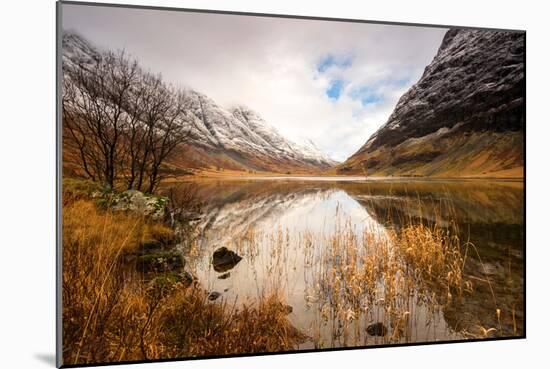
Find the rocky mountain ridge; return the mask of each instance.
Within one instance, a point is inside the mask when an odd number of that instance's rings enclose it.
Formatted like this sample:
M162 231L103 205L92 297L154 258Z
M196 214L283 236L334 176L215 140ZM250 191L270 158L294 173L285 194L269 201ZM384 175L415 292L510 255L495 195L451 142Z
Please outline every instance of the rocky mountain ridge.
M188 168L221 170L226 169L245 171L263 171L283 173L292 172L315 172L326 169L337 163L311 144L296 143L285 137L275 128L269 124L256 112L244 106L239 106L229 109L222 107L206 95L189 88L183 90L186 107L186 120L184 129L190 131L188 143L179 150L179 154L173 161L173 165ZM100 60L102 52L80 35L70 32L64 32L62 42L62 59L64 64L70 63L85 66Z
M367 140L364 146L337 168L336 172L342 174L392 175L419 176L523 176L523 131L525 123L524 98L525 89L524 60L524 50L525 34L521 32L451 29L446 34L434 59L426 68L420 80L401 97L387 122Z

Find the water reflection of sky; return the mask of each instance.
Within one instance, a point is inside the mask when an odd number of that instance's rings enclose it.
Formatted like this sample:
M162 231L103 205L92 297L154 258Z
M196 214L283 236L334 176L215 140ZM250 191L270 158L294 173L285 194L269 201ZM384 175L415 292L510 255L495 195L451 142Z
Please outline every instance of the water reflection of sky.
M502 311L501 323L506 334L513 334L513 325L522 326L523 283L522 224L523 193L521 187L514 183L486 182L446 182L376 183L293 181L262 181L199 182L199 192L207 205L204 210L202 226L203 234L198 257L190 263L202 285L208 290L222 293L222 298L230 303L254 300L269 284L273 276L265 273L273 264L272 243L258 242L257 256L253 258L237 249L237 238L251 228L259 235L273 235L280 231L289 235L289 242L285 245L282 266L278 272L285 285L285 299L294 309L289 319L298 327L307 328L314 317L304 301L308 286L304 279L305 274L303 242L294 242L306 232L312 233L316 239L322 239L334 233L338 220L348 220L359 239L366 229L384 237L387 233L383 225L399 228L399 221L416 216L423 222L440 217L446 224L448 216L458 221L460 229L468 231L465 237L475 244L484 264L491 267L482 269L477 258L468 258L465 270L477 281L487 279L482 270L496 271L488 277L494 282L491 290L483 288L484 284L476 283L477 290L460 309L446 311L445 319L440 316L437 337L448 339L445 320L454 327L479 318L489 326L496 326L494 304L485 304L495 296ZM230 277L222 280L211 266L211 255L221 245L240 252L244 259L230 273ZM317 253L326 243L318 242ZM316 267L321 264L317 258L312 264ZM396 216L388 221L388 212ZM420 198L423 203L422 209L417 205Z
M321 234L325 234L334 232L336 227L337 211L341 216L338 218L348 220L358 235L362 235L365 229L381 228L378 224L358 202L342 190L335 190L310 194L296 198L286 207L282 213L270 216L260 220L256 225L256 229L266 231L280 228L284 230L287 229L292 233L299 233L307 231Z
M385 229L374 220L364 207L345 191L337 188L316 188L305 191L291 191L285 194L278 193L268 194L259 198L255 196L248 196L211 207L204 219L204 230L199 259L194 266L202 284L212 291L220 292L225 299L245 301L255 298L273 282L274 276L268 271L275 267L280 275L276 278L283 281L287 301L294 307L294 317L309 322L313 318L306 305L304 293L307 288L304 278L305 273L304 258L305 253L303 238L306 233L311 234L316 241L326 240L335 233L337 227L344 228L347 221L360 241L364 231L370 231L382 236L386 234ZM231 271L228 279L218 279L219 275L211 267L210 259L214 249L223 246L241 253L243 260ZM247 250L238 250L238 238L251 228L255 231L257 254L252 258L247 255ZM284 262L273 260L273 239L279 232L289 237L290 245L282 250ZM315 250L316 263L320 264L319 255L322 248L319 243Z

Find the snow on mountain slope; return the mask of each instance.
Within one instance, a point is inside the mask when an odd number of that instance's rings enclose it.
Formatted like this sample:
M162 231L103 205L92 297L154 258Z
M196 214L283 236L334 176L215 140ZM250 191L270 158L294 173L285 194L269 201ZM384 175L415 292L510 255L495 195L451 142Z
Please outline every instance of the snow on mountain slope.
M525 124L525 64L525 36L524 32L460 29L452 29L447 32L435 57L425 70L420 80L401 97L387 122L354 154L334 170L341 174L363 174L384 176L391 175L456 177L467 176L522 177L524 165L523 144Z
M338 164L338 162L332 159L318 148L312 140L308 139L302 139L294 144L295 149L300 152L303 157L307 158L312 161L316 161L320 163L327 163L331 166Z
M316 147L316 145L310 140L305 139L303 142L294 142L283 137L275 128L271 126L257 113L245 107L241 106L233 109L233 115L238 119L247 123L251 130L257 133L265 142L268 146L272 147L275 154L293 158L297 161L301 161L325 167L331 166L338 163L333 160Z
M63 32L62 45L62 59L63 63L73 64L77 61L83 64L89 64L100 60L101 56L98 50L85 39L77 34L65 31Z
M279 172L314 171L327 169L336 163L311 143L303 144L294 143L279 133L277 129L265 122L259 114L243 106L239 106L226 110L206 95L188 88L184 90L187 117L186 121L187 127L190 131L190 141L187 147L201 159L194 162L206 166L226 167L250 170ZM74 33L64 32L62 41L63 55L63 63L78 63L83 65L95 62L101 58L101 52L95 48L84 38Z

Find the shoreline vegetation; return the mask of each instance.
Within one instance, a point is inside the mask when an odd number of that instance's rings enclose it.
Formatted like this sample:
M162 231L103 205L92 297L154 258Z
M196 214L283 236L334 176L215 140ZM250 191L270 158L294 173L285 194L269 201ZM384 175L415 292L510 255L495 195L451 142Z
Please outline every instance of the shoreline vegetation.
M261 171L262 172L254 171L241 171L225 169L221 170L211 169L190 169L188 174L166 178L163 183L176 182L191 179L214 178L232 179L233 178L296 178L310 178L314 177L321 178L338 178L347 179L354 178L365 180L420 180L424 181L447 180L451 181L456 180L524 180L524 168L520 167L510 171L501 171L497 173L489 173L481 175L453 176L425 176L403 175L390 175L386 176L382 175L355 175L323 172L313 173L281 173Z
M285 351L295 348L304 336L289 324L280 297L274 291L256 304L236 306L230 302L211 303L205 290L184 270L185 262L180 253L172 247L177 237L174 231L162 222L132 211L115 211L105 205L97 195L98 186L90 182L66 180L63 184L63 358L64 364L80 364L229 354ZM179 262L171 262L169 258L179 254Z
M94 182L75 179L64 179L63 185L63 359L65 364L77 364L219 355L240 353L281 352L299 349L302 343L311 341L315 348L423 341L415 334L419 322L417 314L425 314L424 309L434 314L476 291L471 281L463 276L464 260L474 254L469 244L458 238L456 228L442 229L435 225L419 224L411 221L399 229L391 229L384 237L374 230L366 230L362 239L353 234L350 224L336 213L340 223L334 233L322 240L307 232L297 241L305 243L311 269L308 275L311 287L306 298L317 312L315 323L309 331L300 331L290 322L282 286L277 281L279 274L273 269L273 282L264 287L257 301L241 304L221 298L216 299L198 282L186 260L196 247L197 233L184 216L174 223L174 205L197 208L191 193L178 199L132 192L128 203L126 192L103 188ZM468 326L456 334L457 339L492 337L502 335L502 328L479 325ZM284 262L283 254L289 238L279 231L264 236L276 241L272 246L276 262ZM251 231L238 235L241 253L253 252L263 237ZM493 300L499 324L502 312ZM317 266L313 257L319 251L321 262ZM143 200L140 206L133 204L134 197ZM331 338L330 343L323 339L327 331Z

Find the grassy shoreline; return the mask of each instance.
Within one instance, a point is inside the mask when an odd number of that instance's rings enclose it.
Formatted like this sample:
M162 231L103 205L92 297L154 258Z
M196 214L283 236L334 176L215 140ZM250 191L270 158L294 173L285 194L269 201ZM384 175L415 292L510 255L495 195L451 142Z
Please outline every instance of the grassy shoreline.
M269 287L254 303L238 303L221 299L210 302L208 292L198 282L185 283L185 262L173 262L174 244L192 244L192 235L178 235L160 219L131 211L117 211L96 195L98 186L94 183L77 180L65 180L63 190L63 315L64 363L77 364L266 352L281 352L298 349L306 339L319 348L329 345L362 346L374 343L418 342L416 310L418 298L428 311L442 311L474 291L475 287L463 274L466 256L464 245L455 232L450 232L435 225L406 223L402 228L388 230L386 239L370 229L358 237L344 220L334 233L321 238L306 232L303 237L306 264L313 266L309 275L311 296L317 316L313 330L301 331L290 323L285 303L284 290ZM500 334L499 327L489 327L481 322L457 333L461 337L482 338ZM273 250L277 256L284 254L286 235L268 234L267 238L276 240ZM262 240L243 234L246 239L241 245L255 249ZM383 337L371 337L375 329L383 329ZM322 332L332 335L332 343L327 342ZM320 255L320 261L310 260L314 255ZM248 250L236 249L246 257ZM500 323L500 309L495 306ZM373 317L379 326L372 327ZM155 264L143 264L152 260Z
M130 261L143 246L173 240L173 231L160 222L129 212L117 212L98 206L97 201L86 196L89 186L79 182L65 185L63 195L63 339L64 345L63 364L80 364L200 356L280 351L295 349L303 337L288 321L280 296L274 293L252 305L233 306L226 301L211 302L203 288L197 282L187 286L178 278L171 278L174 273L145 274Z

